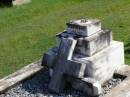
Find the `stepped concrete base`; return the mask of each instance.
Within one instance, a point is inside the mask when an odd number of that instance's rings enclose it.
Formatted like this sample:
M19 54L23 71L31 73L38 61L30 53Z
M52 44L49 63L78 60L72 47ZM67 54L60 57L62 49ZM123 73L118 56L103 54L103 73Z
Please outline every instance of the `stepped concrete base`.
M55 71L60 73L58 73L53 72L53 69L50 69L50 74L52 77L53 78L52 83L50 86L51 89L53 85L53 84L56 86L62 86L60 83L66 80L66 76L60 78L64 78L64 80L59 82L56 84L54 84L54 83L58 82L54 80L59 80L59 78L63 75L60 75L61 71L62 73L66 67L66 66L71 68L69 68L67 73L66 71L65 74L70 74L74 76L76 73L72 70L80 71L79 74L80 77L77 78L81 78L80 80L69 80L74 88L77 89L81 90L88 93L90 95L94 94L97 95L101 93L101 89L100 86L108 80L111 79L116 69L123 65L124 65L124 46L122 42L114 41L112 41L110 45L110 46L96 54L90 57L85 57L82 55L74 55L71 60L72 62L72 59L75 63L74 64L70 63L67 65L66 61L62 60L61 59L60 64L64 63L64 68L62 65L58 65L61 66L59 70L56 66L55 70L56 69ZM47 62L54 62L51 60L55 60L53 56L50 58L48 57L50 61ZM66 47L61 49L62 50L66 49L69 47L65 46L61 46L61 47ZM54 88L53 90L60 89L56 91L63 90L60 88ZM87 80L83 80L81 79L83 78L88 79L88 78L92 81ZM64 53L68 54L67 51L63 51L60 53ZM59 58L62 58L63 60L64 56L63 56ZM62 41L66 43L67 41L68 40L64 41ZM50 55L52 55L52 52L50 52ZM94 86L96 84L98 87ZM76 75L75 78L73 79L76 79ZM70 46L69 46L70 48L72 47ZM71 50L73 51L72 48ZM85 87L87 88L82 88ZM92 90L95 89L97 90ZM55 56L55 53L54 54ZM96 91L98 92L95 92Z
M85 37L77 36L73 34L69 34L67 33L69 32L65 31L61 33L57 34L57 45L58 43L57 48L58 48L60 44L61 40L59 39L62 37L75 37L77 41L77 45L75 49L75 53L76 53L87 56L91 56L95 54L96 53L97 53L103 49L104 49L109 46L112 40L112 31L107 29L102 29L104 30L101 30L94 34L88 37Z
M73 58L75 60L86 64L86 66L85 75L83 76L87 77L96 78L94 79L98 81L102 84L108 80L112 78L113 75L115 70L122 65L124 65L124 47L122 42L112 41L111 45L105 49L96 54L91 57L85 57L77 55Z
M57 35L57 40L58 40L57 44L54 48L50 50L44 55L42 63L43 65L46 64L50 69L51 80L49 85L49 89L54 92L59 93L63 91L64 90L66 86L66 82L71 83L71 85L73 85L75 89L78 89L87 93L90 95L95 96L99 95L102 91L101 90L101 85L102 85L110 79L112 78L114 73L116 69L123 65L124 65L124 46L122 42L113 41L112 38L112 32L111 30L107 30L101 29L101 22L97 20L93 20L82 19L78 20L70 21L67 25L68 27L66 31ZM71 80L67 81L67 77L70 77L68 76L74 77L75 80ZM73 84L73 82L75 83L77 84Z

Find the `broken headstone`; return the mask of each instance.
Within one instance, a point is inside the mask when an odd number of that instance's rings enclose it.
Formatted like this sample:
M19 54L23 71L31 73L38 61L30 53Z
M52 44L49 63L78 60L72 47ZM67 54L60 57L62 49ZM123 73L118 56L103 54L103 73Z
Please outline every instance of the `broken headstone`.
M113 75L115 70L122 65L124 65L124 47L122 42L114 41L112 38L112 31L108 29L102 29L100 20L94 19L80 19L78 20L73 20L67 23L67 27L66 31L63 32L56 35L57 39L57 45L46 53L44 54L43 61L42 65L47 65L50 69L50 74L51 78L49 86L49 89L54 92L59 93L65 89L66 83L70 83L73 88L80 90L88 94L93 96L98 95L100 95L102 92L101 86L107 81L112 78Z

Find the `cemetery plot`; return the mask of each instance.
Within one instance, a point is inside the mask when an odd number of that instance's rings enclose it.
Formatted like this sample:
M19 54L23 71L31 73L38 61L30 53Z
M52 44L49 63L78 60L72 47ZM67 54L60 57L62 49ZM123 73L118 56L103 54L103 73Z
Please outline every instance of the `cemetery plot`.
M36 62L27 66L20 70L21 72L22 70L21 74L20 74L19 75L19 71L14 74L11 75L3 79L3 83L4 81L6 82L8 77L8 80L13 79L15 80L10 83L10 85L8 84L6 85L6 84L0 84L0 88L6 86L6 88L6 90L2 91L0 89L0 97L33 97L31 96L37 97L35 96L41 97L46 96L59 97L63 96L62 97L72 96L73 97L94 97L83 93L83 92L76 90L71 87L70 86L66 87L65 92L64 90L61 94L57 94L49 92L49 88L48 88L50 80L49 69L48 69L45 67L40 66L40 62ZM102 86L103 92L99 97L128 97L126 96L119 96L120 92L121 94L122 95L128 95L129 92L128 92L130 88L127 87L129 87L128 83L130 82L130 67L126 65L124 65L117 71L116 71L114 76L113 77L113 78L108 81ZM24 77L21 79L16 83L15 83L18 77L22 74L26 74L25 75L31 71L37 71L37 74L36 72L31 73L25 77ZM126 84L124 88L124 86L122 87L123 84ZM79 81L80 83L80 80L73 80L75 81ZM25 80L23 81L21 83L21 80ZM14 83L12 88L12 83ZM125 89L125 92L121 92L124 91ZM7 87L7 86L8 85L10 86ZM31 67L33 68L28 68ZM29 76L31 75L32 77ZM72 76L71 79L72 81ZM26 67L26 71L25 69ZM69 83L68 85L70 85Z
M49 89L54 92L59 93L63 91L66 86L66 82L69 82L72 86L72 87L85 93L92 96L96 96L102 94L103 90L102 92L101 86L107 81L111 79L116 69L117 69L121 66L124 65L124 45L122 42L114 41L112 38L112 31L110 30L106 30L102 29L100 20L96 19L79 19L77 20L71 20L71 21L67 23L67 28L64 32L57 34L57 45L46 53L44 55L42 63L43 65L47 65L50 69L51 73L51 80L49 84ZM67 79L69 76L69 80ZM72 79L70 78L73 77Z

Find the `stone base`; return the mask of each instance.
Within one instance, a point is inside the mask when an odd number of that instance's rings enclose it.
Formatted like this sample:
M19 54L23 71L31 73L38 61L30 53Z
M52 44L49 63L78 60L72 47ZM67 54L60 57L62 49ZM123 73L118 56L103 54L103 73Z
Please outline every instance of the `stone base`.
M92 56L102 50L109 46L112 40L112 31L110 30L103 30L99 31L99 32L88 37L83 38L79 38L78 41L77 45L75 49L75 53L76 53L90 57L91 56Z
M77 40L77 45L76 43L75 52L73 53L84 55L90 57L88 56L92 56L97 53L103 49L104 49L109 46L112 40L112 31L108 29L105 29L101 30L94 34L88 37L78 36L74 34L71 34L66 31L65 31L61 33L57 34L57 47L58 49L61 41L61 37L62 37L66 38L71 37Z
M87 77L96 78L94 79L100 82L100 84L102 84L111 78L112 78L113 75L115 70L117 70L115 69L122 65L124 65L124 47L122 42L112 41L111 45L105 49L99 52L91 57L85 57L78 55L74 56L73 60L74 60L85 63L86 65L86 69L84 77Z
M30 0L14 0L12 3L13 6L19 6L24 4L29 3L32 1Z
M92 78L85 78L81 79L75 78L71 76L72 77L68 76L67 80L68 80L73 88L81 91L88 95L93 96L97 96L101 94L102 92L101 84L99 82Z
M75 34L79 36L86 36L87 37L92 35L101 30L101 24L100 20L96 19L89 19L91 20L84 19L80 20L82 19L78 20L73 20L67 23L68 29L67 27L67 32L70 33Z

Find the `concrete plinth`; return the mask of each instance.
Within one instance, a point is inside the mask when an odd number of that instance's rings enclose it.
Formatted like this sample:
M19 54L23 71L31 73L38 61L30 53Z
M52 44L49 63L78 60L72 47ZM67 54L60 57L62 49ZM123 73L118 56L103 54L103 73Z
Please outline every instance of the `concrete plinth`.
M86 63L86 68L85 75L83 76L87 77L91 77L94 78L100 82L102 84L106 81L110 79L111 77L112 79L113 74L116 69L117 68L121 66L122 65L124 65L124 47L122 42L112 41L111 45L105 49L104 49L91 57L86 57L78 55L74 56L74 58L73 59L80 62Z
M105 30L101 30L94 34L88 37L84 37L72 34L69 33L65 31L61 33L57 34L57 47L59 47L61 40L60 38L63 37L68 38L66 37L71 37L77 40L77 44L75 50L74 54L75 53L76 53L87 56L91 56L95 54L96 52L97 54L100 50L104 49L109 46L112 40L112 31L107 29L103 29Z
M101 50L104 49L109 46L112 40L112 31L110 30L102 30L97 33L92 35L93 36L82 38L78 38L77 48L76 46L75 50L75 54L76 53L87 56L92 56L97 53Z
M101 30L101 24L100 20L96 19L92 19L88 20L84 19L81 19L77 20L73 20L67 23L68 29L67 27L67 32L70 33L83 36L88 36L92 35L97 32Z

